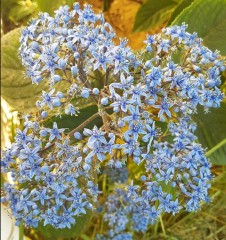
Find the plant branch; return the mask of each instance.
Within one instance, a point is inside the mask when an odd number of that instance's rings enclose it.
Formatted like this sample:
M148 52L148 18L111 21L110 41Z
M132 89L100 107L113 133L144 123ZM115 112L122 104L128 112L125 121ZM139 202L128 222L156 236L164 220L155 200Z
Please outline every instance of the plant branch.
M87 119L81 124L67 134L68 137L69 135L69 137L73 136L74 133L80 131L86 126L90 123L96 118L99 116L101 116L104 122L105 118L102 117L99 111ZM53 142L53 143L41 150L38 152L40 153L44 152L54 146L55 142ZM110 106L103 109L104 110L111 109L112 107Z
M84 72L83 62L80 60L78 60L77 66L78 68L79 76L81 80L84 84L86 87L90 89L91 88L90 84L87 80L87 76L85 70ZM98 104L98 100L93 96L92 97L93 99L96 104Z
M67 134L67 136L71 137L71 135L72 137L74 133L79 131L82 130L82 129L96 118L98 117L99 113L97 112L77 127ZM39 153L42 153L54 146L55 142L51 143L50 145L39 151Z
M99 116L99 112L96 113L89 118L77 127L70 132L68 134L69 137L73 136L74 133L80 131L86 126L90 123L96 118Z
M108 67L106 71L106 75L104 85L105 87L108 83L108 81L111 69L112 69L112 67Z

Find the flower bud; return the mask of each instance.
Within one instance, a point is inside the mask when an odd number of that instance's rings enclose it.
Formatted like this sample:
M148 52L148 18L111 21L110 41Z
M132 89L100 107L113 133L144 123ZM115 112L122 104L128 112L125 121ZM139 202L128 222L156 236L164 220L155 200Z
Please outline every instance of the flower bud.
M108 103L108 98L104 97L106 98L102 98L101 101L102 106L103 105L107 105Z
M78 72L78 68L76 66L72 66L74 67L71 67L71 71L73 76L75 76Z

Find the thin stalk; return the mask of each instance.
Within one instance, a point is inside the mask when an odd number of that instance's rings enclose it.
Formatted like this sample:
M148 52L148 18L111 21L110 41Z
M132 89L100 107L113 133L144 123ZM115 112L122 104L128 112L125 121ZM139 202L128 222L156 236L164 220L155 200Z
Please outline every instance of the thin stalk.
M206 152L206 156L208 157L221 147L226 144L226 138L220 142L211 149L210 150Z
M225 226L226 226L226 222L222 221L214 216L208 213L204 212L202 212L202 214L207 216L222 224Z
M216 236L217 234L223 230L224 230L224 229L226 226L225 225L223 226L215 232L206 237L206 239L213 239L214 235Z
M89 81L87 81L87 76L85 70L84 72L83 63L80 59L77 64L79 75L80 79L87 88L91 88ZM98 105L98 101L95 96L93 96L91 95L92 98L94 102Z
M110 66L108 69L107 67L105 79L104 86L107 86L109 78L110 72L112 68Z
M154 226L154 236L156 237L158 233L158 229L159 221L156 221L155 225Z
M166 233L164 225L162 218L162 217L160 214L159 221L160 219L160 224L162 229L163 235L166 236Z

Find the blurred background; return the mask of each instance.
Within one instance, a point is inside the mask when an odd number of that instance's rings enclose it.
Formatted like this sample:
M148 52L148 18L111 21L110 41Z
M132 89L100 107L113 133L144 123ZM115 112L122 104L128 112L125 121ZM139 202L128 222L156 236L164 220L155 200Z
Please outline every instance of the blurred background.
M159 32L164 26L180 24L186 22L190 32L197 32L204 40L204 44L212 50L220 50L222 55L226 57L226 0L220 0L106 0L91 0L87 1L79 0L80 5L87 3L93 5L95 12L103 11L106 19L112 26L119 37L127 37L130 47L135 50L141 49L147 34L154 34ZM197 134L202 145L207 148L207 154L213 164L212 171L214 177L210 194L212 199L209 205L205 205L196 213L181 212L175 216L164 214L156 224L150 227L146 234L137 234L133 239L144 239L194 240L211 239L222 240L226 239L226 103L224 99L221 107L206 115L200 111L194 118L198 126ZM29 79L24 79L23 74L24 70L17 55L19 44L20 29L28 24L29 20L36 17L39 12L43 11L53 14L58 7L66 4L72 6L75 1L69 0L1 0L1 33L2 43L1 48L2 52L1 77L1 88L2 92L1 103L1 142L2 148L9 147L14 138L16 127L21 128L20 112L30 112L35 102L34 98L40 93L31 83ZM74 237L65 238L63 233L57 236L53 234L54 229L49 229L49 234L44 234L41 230L25 229L26 238L34 240L38 239L45 240L58 239L83 240L94 239L95 234L100 230L100 219L94 215L89 222L87 222L83 232ZM18 229L14 228L12 220L4 210L2 210L2 239L18 239ZM225 71L222 75L222 89L226 94L226 74Z

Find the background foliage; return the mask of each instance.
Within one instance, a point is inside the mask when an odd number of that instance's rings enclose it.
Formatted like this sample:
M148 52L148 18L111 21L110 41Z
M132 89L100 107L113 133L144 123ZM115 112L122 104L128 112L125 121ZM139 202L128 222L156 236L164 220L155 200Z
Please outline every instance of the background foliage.
M178 25L184 22L188 23L188 32L197 32L199 37L203 38L204 44L212 50L220 50L222 55L226 56L226 0L148 0L144 1L134 0L111 0L97 1L91 0L89 1L78 1L82 4L86 2L92 4L96 11L104 10L105 16L120 37L128 37L130 46L134 49L140 49L143 45L143 41L147 33L158 33L162 27L169 25ZM217 176L214 181L212 190L213 202L208 206L203 206L203 210L196 214L182 212L175 217L164 215L155 226L152 226L146 234L142 236L135 236L136 239L226 239L226 215L222 214L226 210L224 202L226 201L224 188L226 173L225 169L226 161L226 101L224 100L221 108L212 110L208 115L199 112L193 117L198 126L197 133L200 142L209 150L207 153L213 164L213 173ZM23 73L24 70L17 54L19 43L20 30L33 17L37 16L39 11L46 11L51 14L60 6L66 4L71 5L75 2L72 0L54 0L50 1L42 0L2 0L2 63L1 68L2 96L11 106L15 110L25 112L32 111L37 97L45 86L43 85L38 86L32 85L30 79L25 79ZM85 230L76 239L92 239L96 232L103 224L102 219L95 216L93 216L91 221L84 225ZM54 233L53 229L35 231L27 228L26 233L32 239L55 239L60 236ZM96 111L89 102L81 101L82 111L80 121L83 122ZM74 123L71 118L63 116L59 123L65 125ZM225 81L226 77L226 73L222 73L222 89L226 93ZM47 237L46 230L50 234Z

